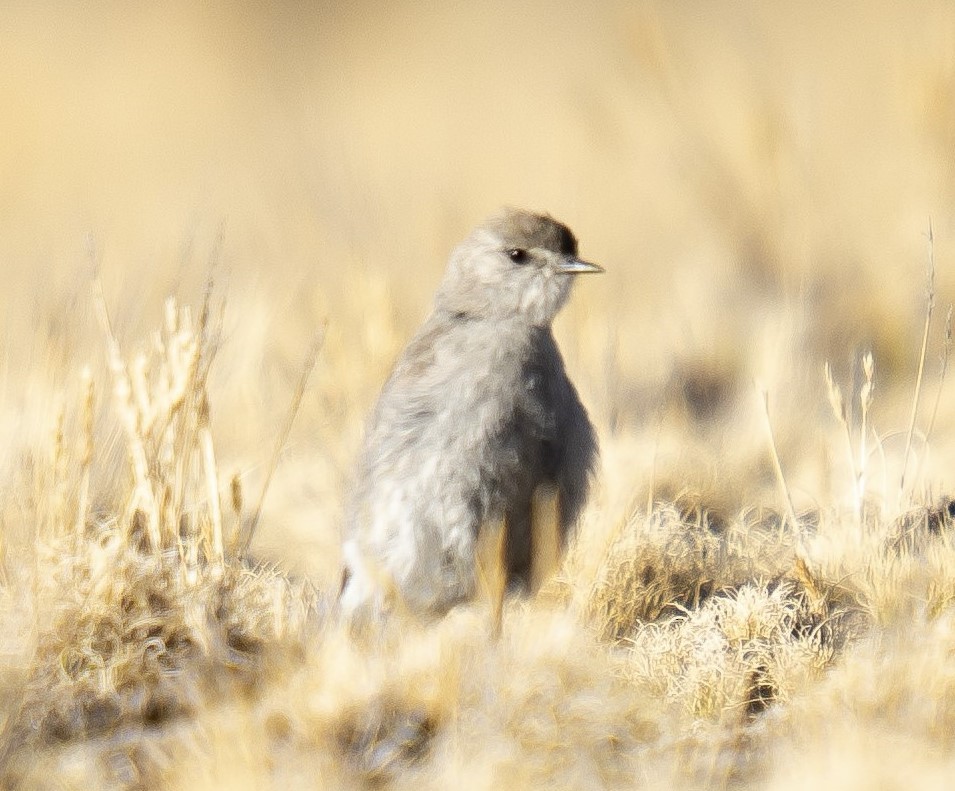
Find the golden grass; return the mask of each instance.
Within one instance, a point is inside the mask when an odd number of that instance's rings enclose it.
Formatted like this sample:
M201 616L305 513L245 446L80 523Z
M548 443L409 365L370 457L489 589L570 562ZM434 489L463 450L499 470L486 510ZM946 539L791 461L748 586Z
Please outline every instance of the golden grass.
M168 13L114 14L112 7L11 10L2 50L0 184L0 626L0 788L397 788L948 788L954 767L955 548L952 538L955 410L948 395L955 195L955 48L950 5L923 0L797 10L784 4L601 4L584 14L543 4L445 4L426 15L413 5L333 4L304 17L297 7L169 4ZM550 211L576 229L586 256L607 266L603 280L581 284L556 327L568 365L601 434L601 468L578 534L558 564L545 552L528 601L502 597L499 532L487 531L480 600L424 625L402 613L360 630L339 623L333 605L339 579L340 514L364 420L389 366L423 313L449 247L485 214L506 202Z
M954 593L949 500L890 516L886 508L805 513L792 519L775 510L710 511L699 494L652 500L650 512L616 495L609 475L561 567L532 601L501 600L499 531L490 531L482 567L485 595L434 624L418 624L398 606L387 621L355 630L336 620L333 591L243 560L241 486L217 469L207 384L220 338L208 298L196 322L189 310L167 301L162 328L128 361L123 358L99 295L110 381L81 380L75 422L61 411L45 460L36 467L31 592L20 602L32 612L34 627L7 664L2 779L10 787L137 787L201 788L211 785L321 787L684 787L781 782L772 756L819 751L818 773L826 770L822 739L834 718L851 750L863 750L886 720L914 744L944 749L950 738L946 710L954 704L945 661ZM125 460L107 492L89 494L98 455L91 427L97 392L109 395L109 419L122 431ZM927 772L943 771L937 760L925 758ZM914 662L901 657L918 640Z

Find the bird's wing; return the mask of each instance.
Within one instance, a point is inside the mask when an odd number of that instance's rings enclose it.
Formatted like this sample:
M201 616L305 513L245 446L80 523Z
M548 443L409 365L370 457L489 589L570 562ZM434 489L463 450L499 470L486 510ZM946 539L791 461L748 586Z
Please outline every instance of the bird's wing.
M549 477L556 482L559 494L561 526L565 534L574 525L585 503L597 457L597 441L595 431L575 388L567 376L562 358L552 335L548 333L540 339L538 359L545 368L543 379L547 384L541 394L539 410L544 419L538 422L544 449L544 465Z

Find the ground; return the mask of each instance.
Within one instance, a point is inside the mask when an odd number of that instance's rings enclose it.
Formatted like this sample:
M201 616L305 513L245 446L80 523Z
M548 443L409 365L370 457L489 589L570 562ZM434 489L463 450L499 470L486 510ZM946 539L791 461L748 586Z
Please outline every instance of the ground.
M307 5L20 6L7 10L0 64L0 272L0 726L0 786L50 788L947 788L955 765L955 546L955 416L948 367L955 282L955 16L949 3L918 2L799 8L773 3L603 3L585 14L557 4ZM451 246L501 204L548 211L574 229L584 257L604 265L607 274L581 281L555 329L570 372L597 427L602 451L591 500L568 552L534 597L498 601L492 568L479 600L425 624L400 611L374 627L350 628L336 616L341 514L366 416L393 360L424 315Z

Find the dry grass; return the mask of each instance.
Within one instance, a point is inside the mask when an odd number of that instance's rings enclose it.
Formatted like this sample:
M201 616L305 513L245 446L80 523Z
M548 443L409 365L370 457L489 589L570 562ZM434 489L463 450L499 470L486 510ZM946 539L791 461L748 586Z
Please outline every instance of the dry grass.
M950 4L922 1L804 9L772 4L600 4L583 15L551 4L445 4L426 14L412 3L302 7L170 4L161 12L116 15L112 6L11 9L2 50L0 184L0 706L0 787L25 789L386 788L948 788L955 765L954 413L948 379L955 228L955 45ZM401 615L363 631L344 627L335 614L341 507L365 415L389 366L423 311L449 246L486 213L505 203L547 209L571 225L607 275L581 285L557 326L568 364L601 433L601 469L579 533L555 571L542 559L532 600L501 599L499 534L487 532L480 600L428 625Z
M169 300L162 326L127 363L99 302L110 380L84 380L75 410L64 409L32 475L37 489L27 522L35 525L25 589L8 580L6 591L31 613L33 625L7 663L2 781L8 787L196 788L208 785L302 787L626 787L758 785L777 781L772 756L817 750L833 719L857 751L887 723L921 748L947 749L953 694L946 665L955 583L949 500L908 510L894 519L875 506L801 515L794 521L772 510L709 511L701 494L652 500L652 510L625 506L609 475L560 569L531 601L501 601L493 534L485 560L488 594L437 623L419 625L399 611L390 621L355 632L336 620L333 592L243 559L243 494L216 466L207 384L221 334L208 298L198 318ZM92 425L98 391L110 402L104 421L120 430L126 459L107 490L90 494L98 451ZM944 765L926 757L927 770L942 772ZM902 657L917 639L917 661Z

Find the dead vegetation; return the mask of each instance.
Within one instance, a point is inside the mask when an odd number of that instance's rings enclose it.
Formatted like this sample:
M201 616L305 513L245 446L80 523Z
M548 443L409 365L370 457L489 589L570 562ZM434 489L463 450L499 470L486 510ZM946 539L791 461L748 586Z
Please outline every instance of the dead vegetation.
M785 3L434 4L320 4L200 4L176 1L136 13L109 3L47 9L28 3L5 10L0 92L6 112L0 167L0 787L14 789L484 789L521 788L948 789L955 774L955 525L950 372L955 134L953 6L934 0L797 8ZM367 410L409 332L419 323L451 242L501 203L552 212L580 232L583 253L607 267L605 279L580 289L555 328L569 368L601 434L601 468L579 534L553 575L535 577L533 600L503 600L491 533L479 601L426 625L400 616L365 631L345 629L334 614L341 505ZM203 291L211 261L219 283Z
M532 600L500 601L491 584L482 599L433 624L419 624L398 612L389 621L357 631L337 622L333 593L243 558L242 487L217 469L207 382L217 349L209 292L198 318L169 300L162 327L127 363L97 294L111 381L85 379L75 415L58 418L46 467L37 468L30 606L36 626L22 650L26 666L6 666L1 782L8 788L196 788L214 784L284 787L560 787L757 786L774 779L771 756L792 754L845 705L867 739L882 720L926 744L948 745L947 707L953 700L944 663L954 591L949 499L883 519L874 510L803 514L796 521L769 508L730 514L688 494L613 514L593 509L558 571ZM89 490L99 455L91 417L100 391L123 438L126 462L107 492ZM891 657L877 664L868 683L859 664L890 645ZM898 658L917 632L921 648L913 664ZM90 509L89 502L114 503L112 511Z

